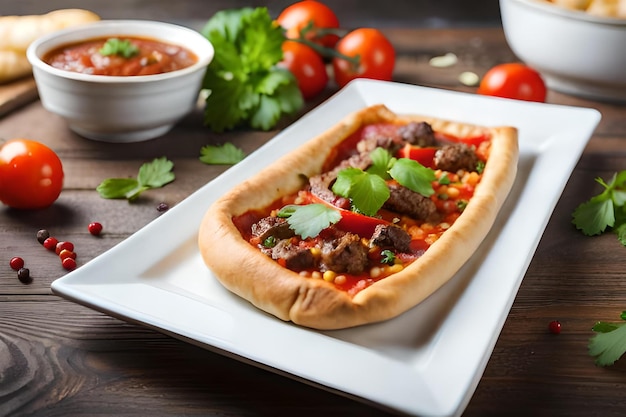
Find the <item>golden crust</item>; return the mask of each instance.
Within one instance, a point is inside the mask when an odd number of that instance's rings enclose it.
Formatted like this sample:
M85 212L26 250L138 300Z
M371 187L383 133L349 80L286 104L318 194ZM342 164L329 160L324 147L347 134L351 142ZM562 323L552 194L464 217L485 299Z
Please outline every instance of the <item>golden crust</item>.
M318 329L334 329L350 327L384 320L397 316L416 305L449 280L471 256L490 229L513 183L516 174L518 153L517 132L513 127L489 128L425 117L396 115L381 104L355 112L330 129L279 160L252 178L234 188L211 206L202 220L198 241L201 254L205 262L224 286L261 309L283 320ZM437 131L457 136L471 136L487 132L493 135L490 156L474 195L461 216L421 257L399 272L381 280L351 297L324 280L307 278L285 268L261 253L242 238L232 221L233 217L255 209L266 207L283 195L295 193L304 185L303 178L319 174L328 155L320 149L329 151L362 125L377 122L389 122L402 124L416 120L426 121Z

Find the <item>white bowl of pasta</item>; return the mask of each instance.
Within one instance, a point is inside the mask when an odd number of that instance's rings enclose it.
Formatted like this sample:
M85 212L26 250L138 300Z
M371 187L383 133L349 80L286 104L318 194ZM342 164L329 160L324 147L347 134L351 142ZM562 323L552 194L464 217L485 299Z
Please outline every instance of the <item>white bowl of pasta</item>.
M626 5L626 0L611 2L612 6L607 6L608 2L597 0L500 0L502 24L507 41L512 50L518 58L539 71L546 81L548 88L565 93L596 100L626 102Z

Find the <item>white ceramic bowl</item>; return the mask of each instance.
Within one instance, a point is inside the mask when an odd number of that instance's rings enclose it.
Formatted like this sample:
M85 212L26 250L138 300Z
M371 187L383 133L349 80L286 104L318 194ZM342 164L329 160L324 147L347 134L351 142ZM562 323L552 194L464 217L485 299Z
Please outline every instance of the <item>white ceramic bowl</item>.
M508 44L518 58L541 73L550 89L591 99L626 102L626 19L596 17L583 11L576 11L562 8L543 0L499 0L503 27Z
M33 42L27 50L27 55L32 67L40 98L44 108L66 119L70 128L80 135L90 139L111 142L133 142L151 139L166 133L196 105L206 67L213 60L214 52L212 44L198 32L181 26L160 22L136 20L107 20L62 30L43 37ZM198 57L197 62L190 67L162 74L139 76L115 76L83 74L55 68L41 60L47 52L62 45L94 38L115 37L131 36L147 37L186 47Z

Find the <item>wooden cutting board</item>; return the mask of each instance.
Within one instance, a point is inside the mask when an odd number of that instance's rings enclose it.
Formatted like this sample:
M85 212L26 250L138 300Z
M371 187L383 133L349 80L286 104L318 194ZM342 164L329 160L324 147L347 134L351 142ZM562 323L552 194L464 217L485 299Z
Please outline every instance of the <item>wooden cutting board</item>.
M0 117L2 117L15 109L28 103L36 99L38 95L35 82L33 77L29 76L6 84L0 84Z

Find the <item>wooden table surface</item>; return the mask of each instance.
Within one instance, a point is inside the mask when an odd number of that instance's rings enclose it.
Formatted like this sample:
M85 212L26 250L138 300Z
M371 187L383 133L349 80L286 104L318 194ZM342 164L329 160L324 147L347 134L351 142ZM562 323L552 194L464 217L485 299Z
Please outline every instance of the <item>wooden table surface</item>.
M0 206L0 416L242 416L383 416L385 411L231 359L136 324L131 324L52 295L50 284L65 273L55 256L45 251L36 239L36 232L44 227L57 237L74 242L80 267L159 217L156 207L162 201L173 207L225 169L198 162L199 149L204 145L232 142L249 153L274 136L280 129L268 132L242 131L215 135L203 127L201 111L189 115L166 136L147 142L122 145L88 141L69 131L64 121L46 111L37 100L0 118L0 138L26 137L45 142L61 156L66 174L63 193L53 206L40 211L19 211ZM626 168L626 106L585 100L550 91L547 102L597 108L604 116L578 163L551 218L513 304L483 376L463 415L468 416L617 416L626 414L626 359L608 368L596 367L586 349L596 320L617 320L621 311L626 309L626 250L611 233L593 238L583 236L571 225L571 213L577 205L599 191L593 179ZM498 26L489 28L384 29L398 51L395 81L474 93L475 89L459 84L457 74L468 69L481 75L495 63L515 60ZM163 155L175 162L176 181L166 187L145 193L136 203L101 199L94 189L104 178L134 176L142 163ZM12 256L24 257L34 279L30 285L21 284L7 263ZM430 57L454 51L461 60L454 68L438 69L428 65ZM88 222L100 221L106 229L97 239L87 233ZM562 322L562 334L554 335L546 329L551 319ZM331 85L322 98L308 104L303 114L336 90ZM285 119L281 127L293 122Z

